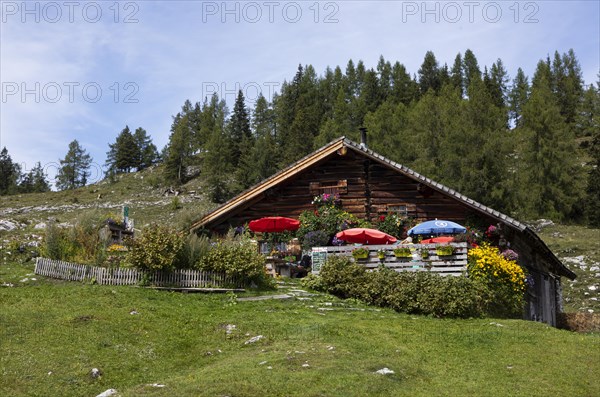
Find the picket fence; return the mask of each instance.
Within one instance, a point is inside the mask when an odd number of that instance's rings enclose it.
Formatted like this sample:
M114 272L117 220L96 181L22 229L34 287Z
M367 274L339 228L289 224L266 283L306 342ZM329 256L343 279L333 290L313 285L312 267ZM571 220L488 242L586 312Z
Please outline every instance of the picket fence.
M135 269L115 268L106 268L72 263L44 258L37 258L35 268L35 274L48 277L72 281L93 281L102 285L136 285L143 282L158 287L206 288L218 287L222 288L234 286L239 287L240 282L222 273L184 269L179 269L168 272L164 271L147 272Z

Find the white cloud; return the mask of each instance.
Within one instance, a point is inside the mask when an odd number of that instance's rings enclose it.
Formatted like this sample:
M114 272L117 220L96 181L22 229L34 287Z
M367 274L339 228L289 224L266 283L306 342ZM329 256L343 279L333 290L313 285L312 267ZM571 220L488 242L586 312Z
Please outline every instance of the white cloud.
M77 138L99 163L103 163L108 145L127 123L132 128L145 127L160 148L167 142L172 115L178 111L185 100L202 101L210 82L216 84L231 104L238 83L240 87L282 82L292 78L299 63L314 65L317 73L322 74L327 66L345 68L349 59L364 61L367 67L375 67L380 54L390 61L403 63L411 74L417 73L426 51L433 50L440 63L452 64L456 54L469 48L474 51L482 68L501 58L512 78L520 65L530 77L538 60L557 50L562 53L573 47L580 61L586 82L597 81L599 49L598 2L519 2L519 17L515 23L514 2L479 2L471 20L464 2L453 2L460 6L460 19L448 7L448 2L428 3L429 10L439 7L433 14L424 13L421 2L319 2L297 2L302 8L302 17L295 23L287 22L295 17L289 2L280 2L269 21L269 10L263 7L260 21L251 23L241 14L239 24L234 21L236 15L224 13L206 14L207 7L221 6L222 2L119 2L118 22L114 23L114 2L101 3L103 13L100 22L91 23L76 12L74 24L68 21L65 13L58 23L21 23L19 15L2 15L8 19L0 25L0 70L2 83L33 84L78 82L72 103L67 100L67 88L63 86L63 99L51 104L43 98L38 104L28 94L23 102L18 94L0 103L0 145L6 145L13 159L26 164L55 162L64 155L69 141ZM87 83L96 83L102 88L102 98L96 103L87 102L81 89ZM492 3L501 5L503 15L494 23L492 14L483 15L481 10ZM536 23L523 23L531 9L524 9L528 3L537 4ZM229 3L227 7L236 7L242 13L248 2ZM123 103L129 93L138 103ZM138 20L134 23L122 23L126 16ZM334 23L323 23L327 16L338 20ZM135 84L125 89L127 82Z

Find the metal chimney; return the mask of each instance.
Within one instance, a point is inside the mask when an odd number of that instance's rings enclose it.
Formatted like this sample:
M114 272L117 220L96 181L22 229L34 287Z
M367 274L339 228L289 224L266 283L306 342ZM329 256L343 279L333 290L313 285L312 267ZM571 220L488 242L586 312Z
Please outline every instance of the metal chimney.
M367 143L367 128L365 127L360 127L359 129L361 133L361 142L360 144L361 148L366 149L368 148Z

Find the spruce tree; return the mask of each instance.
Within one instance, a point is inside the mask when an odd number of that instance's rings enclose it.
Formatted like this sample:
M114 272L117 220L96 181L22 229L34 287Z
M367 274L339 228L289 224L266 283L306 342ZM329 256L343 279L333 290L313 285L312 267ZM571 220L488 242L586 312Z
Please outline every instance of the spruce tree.
M107 159L106 163L109 173L128 173L138 165L139 149L135 140L128 126L126 126L119 134L116 139L115 143L109 145L110 150L107 153Z
M528 98L530 89L528 79L521 68L519 67L511 89L508 100L509 104L509 111L510 119L516 128L522 125L522 109Z
M87 185L87 180L90 175L89 169L92 162L91 156L82 148L77 140L73 140L68 147L68 151L64 159L59 160L61 166L58 171L56 181L56 187L60 190L64 190L73 189Z
M441 87L440 77L440 73L437 61L433 52L431 51L427 51L423 62L418 72L419 78L419 82L420 90L421 94L426 94L431 88L434 92L438 92Z
M232 146L231 150L234 162L234 166L237 166L241 156L248 153L253 144L253 138L250 126L250 122L243 94L241 90L239 90L231 117L228 124L228 129Z
M151 166L158 161L159 155L156 146L152 142L151 136L148 136L146 130L140 127L136 129L133 135L133 138L137 151L135 159L135 166L138 171L142 170Z
M418 86L411 77L404 66L397 61L392 68L392 94L391 92L392 100L396 103L402 103L407 106L414 100L418 98L419 87Z
M17 182L20 177L20 168L17 164L12 161L11 157L8 153L8 151L5 146L0 153L0 195L5 195L15 193L17 186Z
M32 193L45 192L50 190L50 186L47 180L46 174L45 174L40 162L37 162L35 166L27 173L23 176L19 185L19 191L26 193Z
M458 53L455 58L453 65L450 72L450 79L451 83L454 88L459 90L460 97L462 98L464 95L464 88L465 84L464 81L463 68L463 64L462 57L460 53Z
M464 90L467 91L473 79L481 79L481 71L476 57L474 53L469 49L467 49L464 54L463 61Z
M576 150L572 130L567 127L560 113L560 109L551 89L551 83L544 76L547 64L541 62L536 72L530 98L523 108L523 122L521 132L523 146L518 156L523 165L520 190L522 206L528 216L543 216L561 220L569 219L574 220L582 216L583 169L573 154Z

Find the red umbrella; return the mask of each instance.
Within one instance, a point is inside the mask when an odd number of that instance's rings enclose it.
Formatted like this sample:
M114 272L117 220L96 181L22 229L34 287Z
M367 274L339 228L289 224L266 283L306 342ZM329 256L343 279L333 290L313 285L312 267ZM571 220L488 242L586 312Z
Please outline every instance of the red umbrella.
M344 241L353 243L370 244L385 244L397 242L396 238L379 230L366 228L354 228L342 231L336 234L336 238Z
M249 228L254 232L263 232L272 233L297 230L300 226L300 221L291 218L281 217L264 217L259 219L254 220L249 223Z
M446 243L454 241L454 237L450 236L445 236L441 237L437 237L423 240L419 243L423 244L440 243Z

